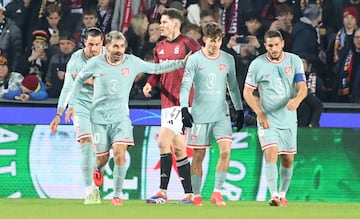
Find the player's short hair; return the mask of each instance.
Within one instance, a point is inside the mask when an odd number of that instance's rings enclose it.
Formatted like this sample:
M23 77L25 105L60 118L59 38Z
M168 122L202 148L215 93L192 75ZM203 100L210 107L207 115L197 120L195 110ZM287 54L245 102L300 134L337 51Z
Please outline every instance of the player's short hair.
M176 19L180 21L182 24L184 20L183 14L182 16L182 12L177 9L173 8L166 8L162 13L162 15L166 15L167 16L171 19Z
M88 28L85 34L85 39L88 39L89 35L91 37L96 37L101 36L101 39L103 39L103 34L101 30L102 29L100 29L96 27L90 27L92 28Z
M282 41L283 39L283 37L280 31L276 30L270 30L266 32L264 36L264 40L266 43L266 39L271 38L279 37Z
M224 37L224 32L223 27L219 24L215 22L209 22L204 26L202 30L203 32L203 36L210 38Z
M106 44L107 45L111 43L113 39L116 40L124 40L126 43L126 37L119 31L114 31L116 30L109 32L106 36L105 42Z

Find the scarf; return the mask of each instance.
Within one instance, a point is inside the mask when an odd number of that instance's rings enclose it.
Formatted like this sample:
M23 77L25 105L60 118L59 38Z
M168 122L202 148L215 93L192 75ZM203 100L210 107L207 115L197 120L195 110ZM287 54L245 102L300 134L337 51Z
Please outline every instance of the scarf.
M238 31L238 26L237 28L238 20L238 6L239 0L234 0L232 4L229 8L225 8L223 11L222 18L222 26L223 26L225 30L224 30L226 34L236 34Z

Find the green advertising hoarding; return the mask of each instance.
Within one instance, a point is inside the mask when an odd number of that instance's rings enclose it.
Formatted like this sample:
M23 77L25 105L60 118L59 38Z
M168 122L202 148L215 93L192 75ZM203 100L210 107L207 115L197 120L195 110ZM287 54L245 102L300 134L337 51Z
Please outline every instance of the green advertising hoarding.
M80 166L80 146L75 140L75 133L72 126L62 125L57 133L51 133L47 125L0 125L0 197L27 198L83 198L84 193L82 185ZM360 164L357 160L360 154L359 142L360 130L350 129L299 129L298 140L298 153L295 158L293 179L287 196L289 200L355 202L360 201ZM223 191L224 197L228 200L253 200L266 201L269 197L263 172L263 157L259 145L255 128L247 128L238 133L233 132L233 140L230 165ZM134 126L135 147L129 148L126 158L128 170L124 186L122 198L127 199L143 199L152 195L159 187L159 154L156 139L160 129L158 126ZM202 193L204 199L209 199L214 185L214 175L218 154L218 149L214 140L212 146L208 151L203 164L204 170ZM170 200L182 198L183 194L182 188L178 178L175 165L174 166L168 191ZM113 162L112 157L106 168L104 183L101 189L103 198L108 199L112 197L112 172ZM191 161L192 152L189 148L188 153Z

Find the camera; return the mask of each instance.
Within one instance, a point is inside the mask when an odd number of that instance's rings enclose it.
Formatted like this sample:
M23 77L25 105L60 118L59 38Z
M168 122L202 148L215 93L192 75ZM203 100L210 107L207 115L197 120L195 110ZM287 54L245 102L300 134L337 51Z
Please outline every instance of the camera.
M247 36L239 36L236 40L236 42L241 44L245 44L249 43L249 40Z

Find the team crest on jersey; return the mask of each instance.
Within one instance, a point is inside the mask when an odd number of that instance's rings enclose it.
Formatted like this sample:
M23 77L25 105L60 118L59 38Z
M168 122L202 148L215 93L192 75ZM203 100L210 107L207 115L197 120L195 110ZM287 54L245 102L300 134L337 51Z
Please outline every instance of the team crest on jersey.
M122 75L125 77L127 77L129 73L129 69L127 68L123 68L122 71Z
M219 69L221 73L225 73L226 71L226 64L220 64Z
M285 73L286 75L290 75L293 74L293 69L290 65L290 67L285 67Z
M195 135L191 135L191 142L196 142L197 140L197 136Z

